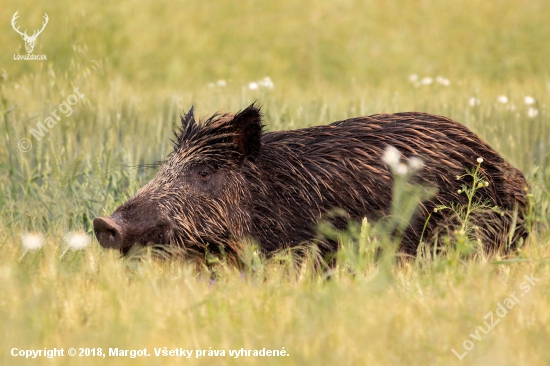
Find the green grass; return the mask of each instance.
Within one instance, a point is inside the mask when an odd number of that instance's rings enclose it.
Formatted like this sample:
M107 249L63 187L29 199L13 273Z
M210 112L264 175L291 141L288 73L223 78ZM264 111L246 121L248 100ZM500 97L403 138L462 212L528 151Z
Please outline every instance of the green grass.
M342 1L215 2L124 1L117 4L61 0L54 3L19 2L0 7L0 145L0 364L205 364L459 364L451 348L462 354L464 340L471 339L475 345L460 364L549 364L550 294L550 98L548 1ZM279 261L267 261L248 253L246 271L217 266L213 282L209 271L199 271L180 261L127 261L93 243L87 249L62 256L66 232L82 230L91 234L93 217L109 214L155 174L154 169L134 167L163 159L171 150L171 130L178 124L178 116L193 105L202 117L220 110L236 111L257 100L262 103L267 130L293 129L360 115L416 110L447 116L467 125L526 175L532 187L532 238L518 253L498 257L466 256L452 250L444 257L423 256L409 262L374 261L371 245L377 238L357 234L366 251L353 247L358 241L342 238L344 249L329 280L310 265L292 265L288 254ZM283 349L291 356L279 358L117 358L65 358L29 360L10 357L12 347L37 349L49 347L149 348L220 349ZM531 273L540 280L480 342L470 337L489 311L494 311ZM11 29L10 19L18 9L21 29L38 27L45 11L51 20L38 39L34 54L47 54L48 61L13 61L13 54L24 54L23 40ZM29 132L72 94L75 86L85 95L70 117L64 117L38 142ZM28 232L43 232L46 246L21 258L21 235ZM248 84L269 75L275 88L250 90ZM411 74L435 79L430 85L418 85L408 80ZM27 137L34 144L29 152L20 152L17 143ZM523 103L526 94L537 99L532 107ZM449 87L434 81L438 75L450 80ZM538 115L529 118L529 108L537 109ZM497 102L500 95L507 95L508 103ZM480 100L474 107L468 103L472 97ZM215 86L222 79L227 86Z

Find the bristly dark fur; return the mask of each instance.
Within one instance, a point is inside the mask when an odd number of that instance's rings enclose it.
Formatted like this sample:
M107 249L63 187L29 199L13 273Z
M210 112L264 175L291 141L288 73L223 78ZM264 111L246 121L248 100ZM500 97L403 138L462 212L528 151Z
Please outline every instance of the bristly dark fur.
M513 246L528 235L524 227L524 214L527 203L526 192L527 183L521 173L510 165L485 143L465 127L447 118L416 112L355 118L322 126L292 131L267 133L262 137L263 149L258 164L262 167L259 173L247 177L256 192L252 196L262 197L252 201L259 206L255 210L255 236L271 250L277 249L280 241L294 243L310 240L315 235L314 224L331 208L338 207L344 209L353 220L368 219L377 220L388 214L392 196L392 176L381 156L388 145L396 147L407 161L412 155L422 158L425 165L415 179L420 184L437 187L438 192L435 197L421 205L420 211L404 234L401 245L401 251L415 255L428 214L432 213L425 237L429 243L440 226L449 226L449 219L444 212L434 213L434 208L442 204L448 205L452 202L466 205L466 197L457 193L464 182L456 180L456 176L464 174L465 169L475 167L478 156L485 159L480 171L490 182L490 186L478 191L480 200L488 199L504 211L504 216L492 211L475 215L471 219L473 225L479 226L478 234L488 252ZM516 227L512 229L515 206L518 211ZM243 171L257 171L257 165L250 164ZM516 230L509 244L507 237L512 230ZM272 221L273 217L293 219Z
M135 243L172 244L203 257L206 251L224 252L235 259L246 239L254 239L266 253L285 247L292 247L315 241L326 251L337 251L337 243L317 237L317 224L336 208L342 209L350 220L378 220L389 214L392 195L392 175L381 157L388 144L399 150L405 162L413 156L421 158L425 167L414 176L417 183L438 188L438 193L428 201L423 203L403 235L400 250L415 256L426 221L425 242L432 242L441 229L452 230L456 222L444 212L434 212L435 206L453 203L466 204L466 197L457 192L465 182L455 178L475 165L478 157L484 158L480 171L490 185L478 191L479 199L488 200L501 209L502 215L493 211L473 214L471 223L479 227L475 234L487 252L512 248L528 235L524 223L527 204L526 191L528 185L522 174L503 159L488 145L465 127L447 118L418 112L374 115L335 122L329 125L296 130L263 133L260 109L254 104L236 114L217 114L196 123L192 108L183 118L181 128L175 132L174 149L156 177L111 216L121 230L115 245L104 244L125 251ZM338 230L345 227L347 220L332 220Z

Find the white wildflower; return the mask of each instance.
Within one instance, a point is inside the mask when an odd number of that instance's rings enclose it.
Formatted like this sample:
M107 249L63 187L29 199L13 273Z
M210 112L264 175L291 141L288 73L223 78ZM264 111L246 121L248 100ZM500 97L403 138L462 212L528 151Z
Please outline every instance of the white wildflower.
M413 83L417 82L418 80L418 75L413 73L413 75L412 73L409 77L409 81Z
M416 171L417 171L423 168L424 164L424 162L418 157L411 157L408 162L408 164L411 170Z
M535 104L536 100L531 96L528 95L524 97L524 103L527 105L531 105Z
M480 99L475 97L471 97L468 102L471 107L473 107L480 104Z
M421 84L425 85L429 85L433 83L433 79L430 77L426 77L422 78L420 82L421 82Z
M401 176L403 176L407 174L408 173L408 169L407 165L403 164L404 163L400 163L396 166L395 171L395 173Z
M89 245L91 241L89 236L86 234L82 232L72 232L65 235L65 243L66 241L68 247L72 249L77 250L82 249Z
M249 83L248 88L251 90L257 90L258 88L258 83L254 82L250 82L252 83Z
M436 77L436 82L437 82L442 85L447 86L451 85L450 84L450 80L446 78L439 76Z
M262 80L258 82L259 85L269 89L273 89L274 87L274 85L270 77L267 76L262 79Z
M529 108L527 113L528 117L533 118L537 116L538 114L538 109L531 107Z
M498 102L504 104L508 103L508 99L507 96L503 95L500 95L497 99Z
M29 233L22 235L21 239L23 248L27 250L36 250L41 248L44 244L44 236L40 233Z
M217 81L216 85L219 87L224 87L228 84L227 83L225 80L221 79Z
M479 157L478 159L477 157L477 162L481 164L484 160L483 158Z
M400 161L401 155L399 151L394 147L390 145L388 145L384 152L383 156L382 157L382 161L388 165L389 166L393 168L397 167Z

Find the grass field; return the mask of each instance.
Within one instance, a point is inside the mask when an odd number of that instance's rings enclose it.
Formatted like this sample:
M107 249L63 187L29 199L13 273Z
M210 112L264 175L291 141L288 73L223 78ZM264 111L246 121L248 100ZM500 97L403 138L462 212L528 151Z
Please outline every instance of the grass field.
M353 365L420 364L547 365L550 361L550 87L548 63L550 56L550 2L543 0L383 1L327 1L319 0L262 2L140 1L105 2L62 1L39 3L23 0L0 7L0 276L0 365L66 365L230 364ZM180 115L193 105L202 117L220 110L236 111L257 100L263 105L267 130L290 129L327 123L353 116L414 110L447 116L468 126L525 174L531 186L531 238L518 252L505 256L464 255L451 249L444 257L420 256L413 260L375 262L369 254L353 252L352 240L341 239L345 249L329 280L308 263L293 265L288 255L277 262L258 258L252 251L245 256L245 271L222 266L200 271L178 260L164 261L145 256L141 261L126 260L100 248L95 239L83 250L66 250L66 234L78 230L92 235L92 218L109 214L152 177L156 170L136 166L161 160L171 151L170 137ZM21 30L39 28L45 11L50 21L38 39L33 54L47 54L47 61L14 61L14 54L26 54L23 41L9 24L16 10ZM152 357L68 357L68 348L147 349ZM40 349L65 348L65 357L29 359L11 356L12 349ZM284 349L288 357L230 357L229 350ZM203 358L155 357L154 349L205 350ZM57 111L60 120L38 141L30 131ZM45 243L39 250L24 251L22 236L39 232ZM74 87L83 95L69 110L59 106L75 94ZM208 350L225 350L226 356L208 356ZM26 138L33 146L22 152L20 140ZM368 242L365 227L359 241Z

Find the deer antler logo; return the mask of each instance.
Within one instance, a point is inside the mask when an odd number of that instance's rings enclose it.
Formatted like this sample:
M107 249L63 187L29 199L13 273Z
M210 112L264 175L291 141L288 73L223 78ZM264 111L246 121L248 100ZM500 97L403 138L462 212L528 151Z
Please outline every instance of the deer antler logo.
M16 21L18 17L18 11L16 11L12 18L11 24L15 31L20 34L25 42L25 47L28 54L32 53L33 50L36 43L37 38L45 28L47 24L49 19L47 14L45 13L44 17L45 21L43 22L42 29L38 30L34 30L32 36L28 36L26 32L27 30L23 32L19 31L19 27L16 27Z

